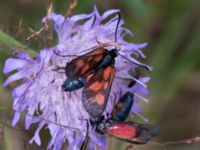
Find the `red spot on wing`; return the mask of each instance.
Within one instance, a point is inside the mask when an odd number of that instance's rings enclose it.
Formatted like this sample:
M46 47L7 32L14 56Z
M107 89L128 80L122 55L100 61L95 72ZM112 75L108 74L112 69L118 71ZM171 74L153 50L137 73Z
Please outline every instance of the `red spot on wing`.
M98 55L92 59L92 61L97 62L98 62L102 59L103 55Z
M124 123L117 123L112 126L108 128L107 132L108 134L117 138L124 139L131 139L136 137L137 135L137 128L136 128L132 125L131 125Z
M74 71L73 69L74 74L76 74L80 71L81 67L85 64L84 61L85 60L80 59L76 61L78 62L75 63L74 69L73 67Z
M103 85L103 84L97 81L98 82L95 82L91 85L88 87L93 91L99 91Z
M86 81L88 83L90 81L94 74L91 74L87 76Z
M84 60L80 59L76 62L76 67L78 67L78 68L84 65Z
M94 49L90 52L81 56L78 56L78 57L74 59L66 65L65 70L67 77L73 79L77 79L79 77L86 77L91 74L93 73L93 72L97 67L99 63L103 57L104 52L104 48L102 47L100 48L98 48Z
M114 66L109 66L104 69L105 68L101 68L101 69L91 73L91 74L87 76L85 85L83 91L83 104L85 108L90 115L95 118L99 117L99 115L101 115L105 109L108 99L111 87L114 77L115 73L115 69Z
M90 66L89 64L85 64L81 69L81 74L83 74L87 72L89 70Z
M95 96L95 99L98 104L99 105L103 105L105 100L105 96L103 94L99 93Z
M103 75L103 79L106 81L109 79L113 72L113 68L110 66L108 66L104 71Z
M107 83L109 82L105 82L103 87L105 91L106 90L107 90L109 84Z

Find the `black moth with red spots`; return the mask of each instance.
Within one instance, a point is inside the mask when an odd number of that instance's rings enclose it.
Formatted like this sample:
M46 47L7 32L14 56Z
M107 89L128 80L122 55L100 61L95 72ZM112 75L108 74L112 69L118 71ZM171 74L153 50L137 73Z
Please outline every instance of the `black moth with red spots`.
M94 118L96 118L100 116L103 112L106 106L110 91L111 87L115 74L115 67L114 69L115 58L117 55L117 51L116 49L110 50L110 51L103 48L98 48L89 53L82 56L80 56L74 59L68 64L66 66L66 70L65 68L67 78L63 85L62 86L65 91L73 91L78 89L84 87L82 92L83 98L83 104L88 113Z
M129 114L130 113L133 102L133 96L130 92L126 92L120 99L116 105L115 106L112 112L111 117L107 118L106 119L103 115L94 121L90 120L91 125L94 127L95 131L99 134L106 134L127 142L135 144L144 144L148 142L151 138L157 136L160 132L160 130L158 126L151 125L147 124L141 124L134 122L129 122L125 121Z

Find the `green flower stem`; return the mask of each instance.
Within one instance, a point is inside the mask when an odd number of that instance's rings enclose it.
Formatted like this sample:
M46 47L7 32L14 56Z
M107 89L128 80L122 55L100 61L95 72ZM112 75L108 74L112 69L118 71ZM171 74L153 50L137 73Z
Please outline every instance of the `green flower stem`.
M6 106L1 106L0 104L0 110L7 110Z
M0 30L0 42L6 45L7 46L16 48L21 51L26 51L32 56L36 56L37 54L35 51L29 48L28 48L22 44L18 41L14 39L14 38L10 36L6 33Z

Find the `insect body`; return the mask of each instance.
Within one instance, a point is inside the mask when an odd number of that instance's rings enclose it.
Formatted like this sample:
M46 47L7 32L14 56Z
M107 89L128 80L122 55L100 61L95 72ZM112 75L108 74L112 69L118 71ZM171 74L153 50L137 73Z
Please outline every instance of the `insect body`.
M117 50L115 49L109 51L109 50L102 48L98 48L93 51L82 56L80 56L74 59L68 64L67 63L66 68L65 70L67 78L62 86L65 91L73 91L83 87L83 104L88 113L94 118L96 118L100 116L103 112L107 103L111 87L115 74L115 70L114 65L115 61L115 57L117 57Z
M79 77L79 78L75 80L71 79L66 79L63 84L62 87L63 90L66 91L72 92L73 91L83 87L85 83L85 78L83 77Z
M68 91L73 91L78 89L84 87L82 92L83 102L84 107L91 117L96 118L98 118L102 114L105 109L108 99L110 91L115 74L115 68L114 66L115 62L115 58L119 55L128 60L125 56L120 54L116 47L114 49L110 50L106 49L105 46L103 46L92 49L92 51L84 55L80 56L79 56L66 65L65 70L65 71L67 78L64 83L63 86L63 90ZM116 28L115 37L115 43L117 40L117 30L120 23L120 14L118 14L118 20ZM146 66L138 63L135 64L142 66L146 68Z
M106 46L96 47L98 48L93 48L92 51L84 55L78 57L74 59L68 64L66 66L65 71L67 78L63 85L63 89L66 91L73 91L78 89L84 87L82 93L83 100L83 104L86 110L90 115L90 116L94 118L98 118L103 112L106 106L108 99L110 91L115 74L115 69L114 65L115 63L115 59L118 55L118 51L115 44L115 49L109 50L105 49ZM120 23L120 19L121 19L119 12L118 15L118 19L116 27L115 36L115 43L117 40L117 30Z
M107 128L108 128L114 124L116 123L125 121L129 114L131 110L132 104L133 106L133 101L134 97L133 93L129 92L126 92L120 99L115 106L111 114L111 117L107 118L106 118L103 116L100 117L94 121L91 121L91 124L95 127L97 132L101 133L105 133Z
M159 133L160 132L159 127L153 125L143 124L139 124L132 122L118 122L114 123L105 130L106 134L107 134L114 137L124 141L126 141L130 143L137 144L145 144L153 137L157 136Z
M65 81L63 85L63 89L66 91L73 91L83 87L85 82L85 78L86 78L90 75L95 75L93 74L98 73L99 70L106 69L107 67L112 65L112 68L115 62L115 58L117 55L117 50L113 49L114 50L109 51L103 48L100 48L96 49L92 52L86 54L82 56L76 58L71 61L70 63L66 65L65 72L67 77L68 77Z
M134 101L134 94L131 92L126 92L121 98L118 102L114 108L112 112L112 118L115 120L120 121L124 121L127 117L129 114Z
M106 118L103 116L99 117L96 121L91 122L91 124L95 127L95 131L100 134L106 134L127 142L137 144L144 144L148 142L151 138L157 136L159 133L159 127L151 125L145 124L141 124L133 122L125 122L125 121L129 114L133 103L134 94L130 92L126 92L120 99L113 109L112 114L110 118Z

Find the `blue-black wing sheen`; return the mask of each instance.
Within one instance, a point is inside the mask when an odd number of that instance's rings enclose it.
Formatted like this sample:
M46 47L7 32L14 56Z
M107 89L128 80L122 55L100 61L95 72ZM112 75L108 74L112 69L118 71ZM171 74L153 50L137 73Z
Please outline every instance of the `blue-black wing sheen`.
M78 56L78 57L74 59L66 65L65 70L66 76L71 79L78 79L80 77L86 77L90 74L96 69L103 58L104 57L104 53L105 49L102 47L101 47L93 50L93 51L81 56Z
M102 68L100 69L93 74L92 74L87 77L85 85L82 92L83 98L83 104L86 110L89 114L91 116L94 118L98 118L104 111L107 103L110 91L115 74L115 70L114 66L111 65L105 68L106 69Z
M125 121L125 120L128 116L131 110L133 103L134 100L134 96L132 92L126 92L120 99L116 105L115 106L112 112L112 118L117 121Z

